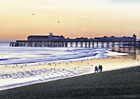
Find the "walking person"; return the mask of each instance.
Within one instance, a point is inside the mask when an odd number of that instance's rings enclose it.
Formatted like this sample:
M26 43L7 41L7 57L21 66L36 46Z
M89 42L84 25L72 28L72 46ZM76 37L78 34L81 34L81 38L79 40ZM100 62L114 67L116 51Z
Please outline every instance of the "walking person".
M99 67L95 66L95 73L98 73L98 68Z
M99 70L101 73L103 68L102 65L99 65Z

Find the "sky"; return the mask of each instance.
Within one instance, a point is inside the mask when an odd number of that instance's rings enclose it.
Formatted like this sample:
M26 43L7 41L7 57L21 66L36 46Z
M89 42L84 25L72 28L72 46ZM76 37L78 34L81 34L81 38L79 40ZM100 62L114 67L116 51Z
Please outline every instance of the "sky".
M0 0L0 41L6 41L23 40L27 39L27 36L32 35L47 35L51 32L55 35L63 35L67 38L68 37L72 38L81 37L85 37L90 38L108 36L115 36L119 37L124 36L131 36L136 33L138 40L140 37L140 0Z

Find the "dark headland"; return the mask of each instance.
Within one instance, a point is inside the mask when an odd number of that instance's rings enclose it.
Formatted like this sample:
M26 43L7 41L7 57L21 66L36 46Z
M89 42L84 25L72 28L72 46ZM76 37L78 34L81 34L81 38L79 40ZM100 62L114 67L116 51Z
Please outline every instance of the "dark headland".
M136 67L134 67L130 68L117 70L99 73L94 74L90 74L82 76L65 79L49 82L31 85L17 88L6 90L0 92L0 99L107 99L130 99L135 98L140 99L140 66Z

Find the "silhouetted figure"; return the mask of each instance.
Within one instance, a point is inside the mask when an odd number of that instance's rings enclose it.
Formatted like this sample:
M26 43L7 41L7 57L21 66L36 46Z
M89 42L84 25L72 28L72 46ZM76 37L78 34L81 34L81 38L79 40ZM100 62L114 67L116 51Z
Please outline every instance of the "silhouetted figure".
M102 65L99 65L99 72L102 72L102 67L103 69Z
M98 73L98 68L99 67L95 66L95 73Z

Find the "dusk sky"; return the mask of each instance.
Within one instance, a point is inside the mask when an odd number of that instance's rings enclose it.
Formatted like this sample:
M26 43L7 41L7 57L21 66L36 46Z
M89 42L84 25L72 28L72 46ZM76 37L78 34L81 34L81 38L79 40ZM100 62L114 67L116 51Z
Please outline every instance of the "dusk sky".
M111 35L119 37L122 36L131 36L135 33L140 39L140 0L0 0L0 41L4 41L17 40L21 39L22 40L26 39L28 35L48 35L51 31L55 35L63 35L66 37L74 38L79 37L86 37L90 38L107 36L111 36Z

